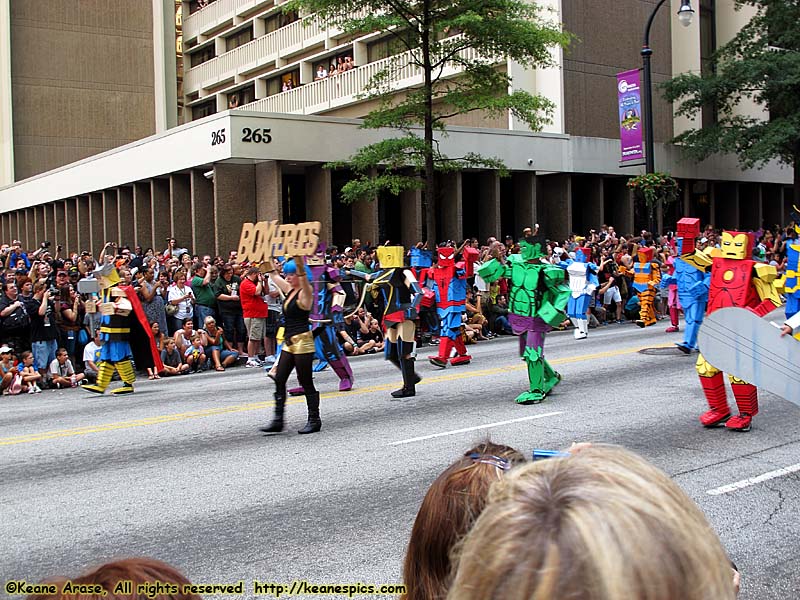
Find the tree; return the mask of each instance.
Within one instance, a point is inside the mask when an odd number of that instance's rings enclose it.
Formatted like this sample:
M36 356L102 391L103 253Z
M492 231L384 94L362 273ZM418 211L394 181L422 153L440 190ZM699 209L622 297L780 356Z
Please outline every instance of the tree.
M497 63L509 59L527 67L553 65L551 50L568 44L570 37L557 22L549 22L539 8L524 0L323 0L293 0L288 9L306 11L325 26L338 28L351 35L381 32L390 38L397 53L370 81L364 97L380 99L379 106L365 117L363 128L396 128L402 135L361 148L353 157L328 166L350 166L356 176L343 187L344 201L371 200L384 190L396 194L406 189L421 188L425 191L427 237L434 241L437 193L435 173L473 167L504 170L500 159L467 152L458 157L448 157L440 151L438 137L446 134L446 121L455 116L481 110L493 115L512 113L534 130L539 130L551 117L553 105L547 98L517 89L510 92L512 81L505 71L497 68ZM409 69L421 76L421 84L399 93L393 87L402 74L408 77Z
M735 0L737 11L748 4L758 11L732 40L719 48L712 57L713 68L707 74L681 74L664 84L665 96L670 102L678 102L677 115L695 116L701 109L716 110L717 122L700 128L687 130L674 138L673 142L680 145L688 157L701 160L717 152L734 152L743 168L761 167L774 158L794 168L794 195L796 203L800 198L800 29L796 26L800 18L800 4L795 0ZM737 114L737 107L745 98L764 106L767 112L762 117Z

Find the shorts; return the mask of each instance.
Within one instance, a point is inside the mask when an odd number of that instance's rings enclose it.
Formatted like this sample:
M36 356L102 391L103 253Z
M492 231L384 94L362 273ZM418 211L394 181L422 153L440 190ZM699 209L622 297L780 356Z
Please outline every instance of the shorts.
M235 314L227 314L223 313L221 316L223 329L225 333L225 336L232 344L243 343L247 340L247 333L242 316Z
M608 288L604 294L603 300L603 304L607 306L611 303L612 300L617 303L621 303L622 299L618 287L614 286Z
M245 326L248 333L248 339L251 341L257 341L262 340L265 336L267 319L263 318L244 318Z
M269 310L265 326L265 337L274 338L276 335L281 314L280 312Z

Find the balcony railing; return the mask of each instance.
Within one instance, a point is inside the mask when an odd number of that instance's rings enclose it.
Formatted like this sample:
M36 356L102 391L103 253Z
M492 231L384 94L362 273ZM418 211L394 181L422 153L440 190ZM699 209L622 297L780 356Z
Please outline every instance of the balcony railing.
M398 55L377 61L355 69L304 85L298 88L276 94L239 107L238 110L312 115L328 111L335 108L358 102L372 77L379 72L395 63L395 71L391 86L398 90L422 84L422 70L415 65L408 62L409 52ZM446 77L456 75L463 69L454 64L447 67L442 74ZM474 49L468 48L459 53L465 59L473 60L479 56Z
M188 16L183 20L182 27L184 40L191 40L197 37L208 33L234 17L250 10L261 4L265 4L265 0L216 0L207 6Z
M317 22L312 20L305 24L303 20L299 20L251 41L221 55L187 70L184 76L184 93L188 94L217 84L226 80L264 66L277 59L318 43L324 39L325 31Z

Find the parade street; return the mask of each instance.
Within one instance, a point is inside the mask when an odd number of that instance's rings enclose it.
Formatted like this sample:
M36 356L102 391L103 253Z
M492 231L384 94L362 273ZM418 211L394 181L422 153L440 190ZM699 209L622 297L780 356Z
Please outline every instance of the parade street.
M517 406L512 399L528 385L525 365L516 357L517 339L506 337L469 346L472 364L437 371L425 359L436 349L421 349L416 368L424 378L414 398L393 401L388 392L400 387L400 373L379 355L354 358L355 391L336 393L338 378L329 370L314 375L321 400L322 432L300 437L296 432L307 420L303 397L290 399L287 409L288 427L285 433L268 437L257 430L271 419L273 384L261 369L237 369L137 383L135 395L95 397L79 389L3 398L0 407L0 489L3 591L8 580L40 581L48 577L74 575L113 558L147 555L174 563L195 584L233 584L244 580L243 597L255 597L254 583L402 584L402 563L411 526L426 489L441 471L474 443L486 438L514 446L529 457L533 448L562 449L577 441L618 443L641 454L667 472L704 510L742 574L741 599L798 598L800 549L800 408L765 393L751 433L703 429L697 419L706 406L694 369L695 356L683 356L671 346L682 334L664 334L665 320L643 331L629 324L593 329L587 341L575 341L570 331L547 336L546 355L564 379L542 405Z

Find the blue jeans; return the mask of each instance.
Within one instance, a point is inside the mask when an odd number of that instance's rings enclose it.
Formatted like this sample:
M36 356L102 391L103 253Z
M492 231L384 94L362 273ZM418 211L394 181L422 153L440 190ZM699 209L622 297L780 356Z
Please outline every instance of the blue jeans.
M34 359L34 368L38 370L44 370L48 368L50 364L55 358L56 351L58 347L58 340L49 340L47 341L36 341L32 342L32 351Z
M216 316L214 308L198 304L194 305L194 319L195 329L204 328L205 324L205 317L210 316L216 320Z

